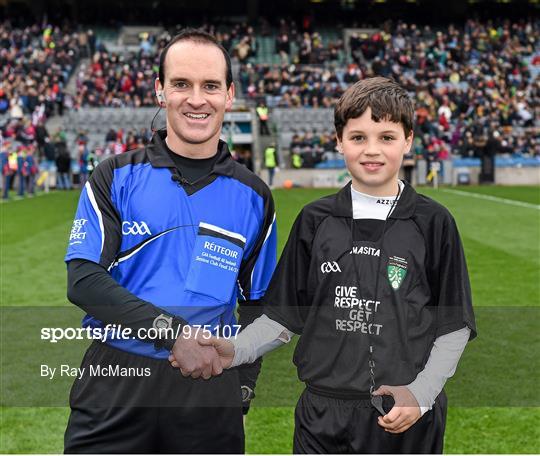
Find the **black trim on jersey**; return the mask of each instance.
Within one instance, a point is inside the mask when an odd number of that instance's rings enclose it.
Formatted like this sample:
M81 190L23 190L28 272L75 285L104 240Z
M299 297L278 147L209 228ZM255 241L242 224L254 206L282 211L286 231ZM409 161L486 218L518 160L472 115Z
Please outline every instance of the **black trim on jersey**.
M209 174L202 177L193 183L188 183L182 186L186 192L188 196L190 196L209 185L215 180L219 177L215 174Z
M249 256L243 260L238 279L240 286L244 295L251 292L251 275L256 263L260 251L264 243L267 234L271 228L275 217L275 208L272 194L268 186L256 175L243 165L233 161L234 169L233 178L249 187L261 197L265 203L264 210L264 219L263 224L255 245Z
M113 169L118 169L128 165L136 165L140 164L149 163L149 158L147 152L147 147L131 150L118 155L114 155L108 158L101 163L100 163L98 167L104 163L108 163Z
M106 268L112 263L120 247L122 238L122 232L121 228L122 224L120 215L113 203L111 199L111 190L114 174L115 162L112 160L106 160L97 167L88 180L103 222L103 248L100 255L99 264Z
M188 196L207 186L220 176L233 179L249 188L249 198L253 204L256 222L262 224L256 239L249 239L253 249L240 265L239 281L247 298L251 292L251 277L265 239L271 228L274 218L274 205L270 191L264 182L242 165L234 161L230 154L226 143L219 141L215 161L209 174L191 183L180 185ZM172 175L181 176L172 158L164 147L165 130L154 135L152 142L145 147L114 156L102 163L98 168L102 168L96 177L104 182L110 205L114 208L110 200L111 188L116 169L126 166L143 165L143 172L152 172L152 168L168 168ZM106 309L111 312L112 320L121 318L141 320L145 327L152 324L155 317L155 309L164 314L168 314L150 303L146 303L135 296L117 306L114 302ZM169 228L146 239L124 252L116 253L121 249L122 233L122 223L119 215L117 218L118 244L113 257L104 262L102 266L106 267L137 252L159 237L185 226L199 227L195 225L186 225ZM241 301L238 308L239 322L244 328L262 313L262 307L258 300ZM254 389L261 365L261 359L257 359L254 363L238 367L241 383ZM103 286L96 286L97 298L90 301L100 304L104 303L111 304L111 298L107 293L110 288ZM119 285L109 274L105 273L108 280L113 282L119 294L129 294L128 290ZM78 301L86 304L88 296L84 296L86 288L75 288L75 292L79 292ZM111 175L106 179L100 179L99 175L105 171ZM165 348L172 349L173 339L165 342ZM73 267L77 264L72 260L67 267ZM111 228L105 227L105 233L109 234ZM236 244L240 240L227 238ZM82 263L90 263L85 260L75 260ZM129 304L129 308L124 308L123 304ZM97 276L91 276L92 281ZM255 290L260 293L265 290ZM220 235L212 232L213 236ZM259 197L263 200L261 205ZM94 316L89 310L88 314ZM180 321L175 318L173 322Z
M113 263L113 266L117 264L124 258L130 255L134 252L140 249L157 238L176 230L180 228L189 227L194 227L198 225L182 225L165 230L150 237L144 240L127 250L119 253Z
M265 182L245 166L231 159L233 166L233 173L232 177L245 185L249 187L256 193L264 199L273 197L269 188Z
M240 239L236 238L214 230L207 228L203 227L199 227L198 234L201 235L205 235L226 240L243 249L245 246L245 242Z
M242 290L242 294L244 297L251 293L251 275L257 261L259 253L263 246L267 235L272 228L272 225L274 221L275 214L274 203L270 192L268 189L269 197L264 199L265 204L264 209L264 219L263 224L255 245L249 256L242 261L238 278L238 282L240 285Z

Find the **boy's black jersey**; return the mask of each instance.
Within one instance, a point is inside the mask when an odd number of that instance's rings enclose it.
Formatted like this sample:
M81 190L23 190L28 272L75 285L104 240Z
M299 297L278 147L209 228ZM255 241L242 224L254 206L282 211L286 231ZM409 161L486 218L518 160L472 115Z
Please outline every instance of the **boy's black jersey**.
M469 280L463 249L455 222L448 210L431 199L419 194L407 183L387 222L384 235L374 240L372 236L352 240L352 233L366 233L366 225L374 221L359 219L353 222L361 228L353 230L351 191L349 183L338 193L321 199L305 206L296 220L264 300L266 315L301 336L294 357L300 380L314 387L336 391L366 393L370 386L368 356L369 338L374 348L375 384L404 385L412 382L424 367L436 338L467 326L471 329L471 338L476 335ZM376 291L376 273L379 277Z

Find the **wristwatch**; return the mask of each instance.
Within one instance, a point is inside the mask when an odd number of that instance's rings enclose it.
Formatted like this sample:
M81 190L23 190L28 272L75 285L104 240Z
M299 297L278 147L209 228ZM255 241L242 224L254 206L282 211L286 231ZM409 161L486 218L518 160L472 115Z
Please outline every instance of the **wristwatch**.
M243 385L241 386L242 402L244 403L248 402L255 398L255 393L250 387Z
M180 334L181 328L188 323L179 317L160 314L153 320L152 327L157 330L159 337L154 341L154 345L157 350L164 348L170 351L172 348L176 340L176 335ZM178 334L172 334L168 331L161 336L160 331L176 327L180 328L175 332Z
M173 317L162 314L159 314L154 320L152 325L154 329L158 330L165 329L172 327Z

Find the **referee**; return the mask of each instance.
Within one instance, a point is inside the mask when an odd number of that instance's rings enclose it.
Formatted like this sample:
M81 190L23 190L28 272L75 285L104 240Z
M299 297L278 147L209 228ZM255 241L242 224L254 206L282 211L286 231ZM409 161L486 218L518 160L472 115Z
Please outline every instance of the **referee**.
M99 329L118 328L108 332L105 342L93 342L82 360L83 376L75 381L70 394L71 413L65 434L65 453L244 453L242 410L248 408L260 367L260 360L245 367L222 372L215 348L198 344L201 334L232 336L262 313L259 301L266 289L276 263L276 235L274 206L270 191L260 179L232 159L225 143L219 140L225 111L233 107L234 89L229 55L213 36L199 30L186 30L171 40L160 55L159 76L154 87L161 107L166 109L167 129L156 132L149 146L113 157L99 164L82 191L65 258L68 271L68 298L86 312L82 326ZM171 351L177 359L183 376L166 361ZM145 338L152 330L161 331L162 338ZM235 316L236 302L240 301L238 326Z

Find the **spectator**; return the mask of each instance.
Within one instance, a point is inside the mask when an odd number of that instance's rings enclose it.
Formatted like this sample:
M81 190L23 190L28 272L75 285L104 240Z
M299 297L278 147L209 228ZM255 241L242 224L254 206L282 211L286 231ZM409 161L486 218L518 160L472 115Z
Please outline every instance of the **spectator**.
M271 143L264 151L264 164L268 171L268 184L272 189L273 183L275 173L278 168L278 157L276 148L275 143Z
M16 174L18 185L18 197L24 197L25 192L25 188L27 173L28 170L25 167L26 147L21 144L18 148L16 156L17 165L16 168Z
M264 102L260 102L256 110L258 117L259 121L260 133L261 136L266 135L270 135L270 131L268 125L268 119L269 121L268 112L268 107L266 106Z
M251 151L248 149L244 149L246 150L240 150L236 158L237 162L242 164L251 171L253 171L253 163Z
M36 24L23 29L13 28L8 22L0 23L0 74L2 82L0 101L1 109L6 109L6 100L9 100L10 111L12 119L20 119L25 115L32 115L39 105L43 115L49 116L55 111L55 105L62 116L64 97L63 88L67 80L78 61L80 55L79 40L78 34L68 29L62 29L48 25L42 27Z
M289 37L287 33L281 33L276 40L276 51L280 56L283 65L289 63L291 48L290 50L290 44Z
M235 46L234 51L234 53L242 63L246 62L248 58L251 54L251 49L250 42L249 38L245 37Z
M7 141L3 143L3 149L1 152L1 163L2 167L3 187L3 199L6 200L9 198L9 192L12 187L14 178L17 171L17 156L16 152L10 152L11 144Z
M105 137L105 142L107 142L107 143L116 141L116 132L114 129L110 128L107 133Z
M86 143L79 143L78 147L78 151L79 175L79 180L80 188L84 187L87 181L89 173L89 167L90 155Z
M322 162L335 159L338 157L336 150L336 140L333 132L328 131L321 133L311 132L307 132L303 134L295 133L292 138L290 145L291 159L294 167L312 168Z
M60 147L56 160L57 174L57 180L56 185L57 189L64 190L70 190L71 188L70 172L71 168L71 158L69 153L66 147Z
M412 185L413 183L413 173L415 166L415 155L413 151L411 150L406 154L404 155L402 164L404 172L404 177L406 181Z
M35 147L32 145L27 148L23 166L24 170L23 174L25 177L25 185L27 192L29 196L35 196L35 180L38 173L37 161L35 155Z
M35 128L35 138L37 143L39 155L40 158L44 156L45 139L49 137L49 134L47 129L44 123L40 122Z

